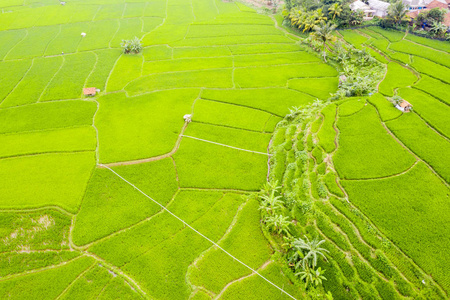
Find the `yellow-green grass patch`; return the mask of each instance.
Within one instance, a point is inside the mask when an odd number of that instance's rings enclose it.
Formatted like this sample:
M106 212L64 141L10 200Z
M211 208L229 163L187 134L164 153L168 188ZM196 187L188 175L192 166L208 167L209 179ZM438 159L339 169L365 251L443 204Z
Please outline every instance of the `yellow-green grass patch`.
M447 275L448 265L450 259L448 251L443 250L450 241L448 236L441 233L450 230L447 220L450 214L449 189L422 162L406 173L395 177L383 179L362 181L340 181L349 194L349 200L371 219L380 230L385 234L427 273L433 276L435 280L442 285L447 292L450 288ZM412 218L416 221L411 222Z
M127 84L141 76L144 59L143 55L122 55L117 61L114 66L109 77L107 82L106 89L108 92L113 91L123 90Z
M181 187L214 188L252 190L257 190L262 186L265 181L265 175L267 171L267 161L268 157L265 155L247 152L191 139L183 139L181 143L180 148L174 155L179 177Z
M144 60L147 61L154 61L172 59L173 53L174 50L170 47L166 45L155 45L157 46L152 46L144 48L142 54L143 52Z
M237 67L260 66L269 65L277 65L290 64L312 62L319 62L320 59L306 52L302 51L298 51L294 52L270 54L262 54L244 55L234 56L234 66Z
M173 56L175 59L180 58L185 58L208 57L228 56L232 55L228 47L223 46L220 46L216 47L188 47L174 48L173 51Z
M389 120L394 119L400 116L402 113L401 111L394 107L393 103L392 103L382 95L378 93L376 93L366 99L368 102L375 106L379 114L382 121L386 121Z
M450 124L449 120L450 116L450 106L443 103L428 94L416 89L405 88L399 90L399 95L404 99L411 103L415 112L421 116L428 124L444 135L448 138L450 137Z
M244 130L201 123L191 122L184 134L190 136L205 140L227 145L238 148L266 153L269 142L271 137L270 134L266 134Z
M130 226L157 213L161 208L139 192L108 169L96 169L87 187L85 195L73 229L73 239L76 244L83 245L111 234L119 230ZM173 163L170 157L166 159L149 163L117 167L113 170L135 185L145 193L163 205L168 203L177 189L176 175Z
M41 153L58 152L63 152L94 151L96 148L96 133L93 127L78 127L74 128L60 129L48 131L40 131L15 134L0 134L0 143L2 146L0 149L0 158Z
M199 90L180 89L176 90L157 92L135 97L126 97L124 93L117 93L104 96L99 98L100 107L95 122L99 132L99 149L100 161L104 163L133 160L152 157L170 152L173 148L184 123L183 116L190 113L193 101L199 95Z
M136 95L151 91L160 90L173 89L182 87L185 88L233 88L232 77L232 68L228 69L220 69L206 70L192 71L158 74L143 76L129 83L124 89L131 95Z
M400 173L406 170L414 164L415 158L392 137L381 124L375 108L371 105L367 105L359 112L347 117L339 117L337 125L340 132L339 137L339 146L337 151L333 158L336 170L342 179L353 179L376 178L383 177Z
M336 92L338 85L339 81L337 77L330 77L326 78L303 78L293 79L288 81L288 88L296 90L324 100L330 98L332 93Z
M95 260L93 258L84 256L74 260L69 263L60 265L58 267L33 273L26 274L22 276L12 278L8 280L4 280L0 281L0 297L4 299L36 299L40 298L55 299L59 295L85 270L94 264Z
M32 208L55 205L63 208L72 212L76 211L79 205L92 170L95 165L95 156L94 152L80 152L76 153L56 154L44 154L0 159L0 177L3 178L0 187L0 193L2 196L0 200L0 207L5 208Z
M0 62L0 87L1 85L0 94L0 105L3 101L20 81L27 72L31 66L32 62L31 60L20 60L22 61Z
M388 65L387 73L384 79L379 86L379 92L385 95L390 96L394 96L394 89L403 87L412 86L418 79L412 72L399 64L395 62L390 62Z
M44 101L66 99L73 99L80 98L82 94L84 85L87 78L95 66L97 59L96 55L87 51L86 53L81 53L65 56L64 59L63 65L50 82L47 87L40 100Z
M62 57L50 57L48 58L35 58L31 67L14 89L5 99L1 104L1 107L8 107L21 105L34 103L38 101L45 88L59 70L64 61Z
M450 170L448 167L450 164L450 156L444 154L446 153L450 153L450 144L448 140L438 134L416 115L411 113L405 114L401 117L392 121L387 122L386 124L400 140L423 160L429 164L446 181L450 183Z
M427 59L426 59L416 56L413 57L413 61L411 64L415 69L421 73L423 73L443 81L447 83L450 83L450 68L435 63Z
M77 100L66 101L41 103L3 109L0 110L0 133L12 133L28 131L46 130L51 129L92 125L93 116L97 108L96 103Z
M329 65L316 63L307 63L303 64L297 64L277 66L241 68L236 69L234 75L234 80L237 86L243 88L266 87L282 87L286 86L289 79L298 78L327 77L336 76L337 74L336 70Z
M210 58L189 58L177 59L158 61L150 61L143 64L142 76L153 74L171 72L189 71L209 69L233 68L233 59L230 57L212 57Z
M99 49L108 48L113 35L118 30L119 26L119 20L106 20L102 21L99 21L87 23L89 24L83 32L85 32L86 36L82 38L81 42L80 42L78 47L78 51L82 51L93 50ZM119 45L115 46L119 48Z
M271 114L260 110L214 101L200 99L196 101L194 109L193 121L205 123L221 125L230 127L239 128L261 132L264 131L266 123L271 116Z

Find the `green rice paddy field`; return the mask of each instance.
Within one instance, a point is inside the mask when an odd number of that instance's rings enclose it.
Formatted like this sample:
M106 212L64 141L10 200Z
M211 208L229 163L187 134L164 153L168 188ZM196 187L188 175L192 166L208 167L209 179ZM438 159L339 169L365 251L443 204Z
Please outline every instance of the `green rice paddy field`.
M324 287L338 299L379 299L446 298L450 293L450 222L450 159L449 45L376 28L341 33L344 39L358 47L369 47L386 66L387 73L374 96L329 104L320 112L313 131L309 127L282 131L279 124L292 106L306 106L318 99L325 100L338 88L337 70L297 44L298 39L279 28L274 20L240 3L217 0L70 0L63 6L57 0L2 0L0 19L0 299L304 299L304 285L294 282L261 228L258 201L252 196L275 172L288 184L294 175L286 171L294 149L286 146L286 155L273 171L273 159L268 160L268 145L302 134L309 141L306 148L320 168L311 163L314 180L327 187L328 197L316 196L318 221L314 224L329 242L332 264L326 266L328 279ZM119 42L136 36L142 39L144 50L140 55L123 55ZM403 115L384 98L398 93L414 105L414 112ZM94 97L83 97L82 88L95 86L101 92ZM190 123L183 121L186 114L193 115Z

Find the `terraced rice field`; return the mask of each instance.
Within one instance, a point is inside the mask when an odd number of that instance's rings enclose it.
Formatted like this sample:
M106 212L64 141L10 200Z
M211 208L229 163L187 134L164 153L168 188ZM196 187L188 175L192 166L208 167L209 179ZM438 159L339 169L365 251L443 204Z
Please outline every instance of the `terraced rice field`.
M350 98L311 108L312 114L299 117L293 121L283 120L275 131L271 151L274 155L270 175L283 183L282 193L299 200L301 209L296 214L300 232L309 233L317 232L328 242L326 246L330 252L333 267L323 263L328 279L323 285L338 299L446 299L450 293L450 278L448 274L450 258L448 254L450 205L450 178L448 173L450 146L448 126L450 115L447 91L449 87L447 72L450 59L448 44L373 27L363 29L340 31L339 37L357 48L375 52L379 61L386 64L386 76L377 88L379 92L370 96ZM402 114L387 99L398 94L413 105L413 112Z
M318 97L324 99L337 89L336 70L300 48L296 43L297 39L277 28L273 20L237 2L224 2L220 0L156 0L152 1L96 0L70 0L63 6L56 0L2 0L0 6L0 212L0 299L189 299L278 299L301 298L303 292L285 276L285 266L272 256L274 252L260 229L258 203L249 193L261 189L269 170L267 148L276 124L289 112L288 107L307 105ZM121 39L142 38L145 49L141 55L123 55L120 46ZM309 77L318 84L326 83L328 91L301 88ZM81 90L86 87L96 87L101 92L94 97L84 97ZM188 123L182 117L192 113L192 122Z

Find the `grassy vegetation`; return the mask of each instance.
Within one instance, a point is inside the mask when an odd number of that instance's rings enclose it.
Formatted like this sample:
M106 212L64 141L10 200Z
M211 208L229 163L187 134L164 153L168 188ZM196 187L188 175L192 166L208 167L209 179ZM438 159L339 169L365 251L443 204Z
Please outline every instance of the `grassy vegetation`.
M387 96L394 96L394 89L402 87L412 86L417 80L417 77L410 71L399 64L391 61L388 65L388 70L386 75L384 79L379 86L379 92Z
M378 116L374 107L367 105L364 109L353 115L346 117L340 117L337 123L337 126L340 132L339 139L339 147L334 157L334 163L339 176L346 179L358 179L383 177L396 174L406 170L414 163L415 159L408 151L400 146L386 131L380 123Z
M443 257L447 255L442 249L449 243L448 239L440 234L447 226L445 220L450 212L448 202L448 189L422 162L405 174L394 178L365 181L342 181L344 188L348 191L350 199L379 226L380 230L389 235L396 244L412 257L428 272L432 273L434 277L444 285L448 285L445 274L446 266L442 263L448 259L436 261L435 257ZM414 216L415 222L410 222L410 216ZM372 190L377 190L377 193L371 193ZM419 203L416 199L422 199ZM425 243L428 247L422 247Z
M370 39L355 31L342 31L345 40L360 49L367 43L384 52L389 59L409 64L422 74L420 82L410 71L393 62L379 91L392 97L396 92L414 105L415 112L402 116L382 94L331 103L313 100L326 100L336 91L338 70L304 49L304 45L275 26L273 19L237 2L215 0L169 1L76 0L63 5L53 0L3 0L0 5L0 209L0 298L10 299L136 299L210 299L214 296L225 299L283 299L285 295L206 240L106 168L95 164L121 162L112 169L189 224L299 300L330 291L335 299L384 298L435 299L443 296L432 279L449 292L447 257L448 189L437 175L449 181L447 172L448 130L446 44L413 37L408 41L411 35L377 28L361 29ZM267 180L278 179L292 235L325 238L329 262L319 261L328 280L315 291L306 291L283 256L282 237L267 231L254 194ZM120 41L135 37L142 38L143 52L136 55L121 54ZM404 174L383 179L368 179L397 174L410 168L416 159L388 134L382 123L437 174L420 161ZM92 98L82 97L83 87L98 87L100 94ZM388 60L369 49L381 63ZM193 114L191 123L182 119L185 114ZM205 141L180 136L185 125L185 134ZM281 27L282 16L274 17Z

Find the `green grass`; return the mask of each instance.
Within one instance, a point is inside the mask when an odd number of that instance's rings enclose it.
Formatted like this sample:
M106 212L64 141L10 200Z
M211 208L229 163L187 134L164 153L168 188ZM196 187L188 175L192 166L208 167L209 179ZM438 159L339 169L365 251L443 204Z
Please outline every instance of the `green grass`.
M340 177L344 179L356 179L384 177L402 172L409 168L415 161L414 157L391 137L381 124L374 107L368 105L364 109L357 113L347 117L340 117L337 123L337 126L340 132L339 139L339 146L337 151L333 158L336 169Z
M342 30L338 32L344 37L344 40L351 44L356 48L358 49L362 49L363 48L363 44L366 44L369 39L369 38L366 37L353 30Z
M270 258L271 251L269 248L259 225L260 215L258 211L258 202L252 198L240 212L235 226L237 230L234 230L221 241L219 245L236 257L240 257L243 262L253 268L256 269L262 265ZM189 271L189 277L192 284L203 287L215 293L219 293L228 283L241 277L251 274L251 271L217 248L210 248L192 267Z
M228 57L212 57L210 58L193 58L177 59L145 62L143 66L142 75L146 75L162 73L171 72L190 71L197 70L212 69L233 68L233 62L232 58Z
M145 34L141 30L143 24L141 18L133 18L129 19L120 19L119 30L115 34L112 40L110 42L108 46L118 48L123 40L127 40L136 37L141 38ZM136 3L139 5L146 4L144 3ZM127 4L127 8L130 6Z
M15 45L8 54L5 58L9 60L16 59L32 58L33 57L42 56L44 53L48 44L51 40L55 38L59 31L59 26L50 26L48 27L35 27L27 29L28 33L25 38Z
M23 273L23 272L59 264L59 263L70 260L78 256L80 254L73 251L63 250L59 252L55 251L50 251L41 253L37 252L25 253L8 253L0 254L0 272L1 276Z
M331 104L322 109L321 113L324 117L324 121L318 133L319 144L327 153L331 153L336 149L335 138L337 133L336 132L333 125L334 125L336 114L336 108L337 108L335 104Z
M238 55L234 57L234 66L237 68L242 67L274 65L293 64L297 63L318 62L320 61L320 59L306 52L300 51L295 52L279 53L272 54L272 53L267 54L245 55Z
M405 33L400 31L394 30L387 30L376 26L373 26L369 28L370 30L381 35L386 38L391 42L397 42L401 40L405 35Z
M31 299L42 298L44 294L46 299L54 299L81 273L88 268L93 265L94 261L91 257L82 257L60 267L40 272L28 274L24 276L18 277L5 281L0 281L0 296L5 299Z
M0 46L0 59L4 60L3 59L8 52L19 42L24 38L26 34L26 30L16 30L12 31L0 31L0 39L2 40L2 44Z
M233 86L232 79L232 69L217 69L215 70L206 70L186 72L180 72L150 75L138 78L138 79L131 82L124 88L129 94L134 95L157 90L170 89L178 88L180 86L188 88L199 88L203 87L208 88L230 88Z
M173 56L175 59L182 58L186 58L207 57L228 56L232 55L228 47L224 46L220 47L190 47L174 48L173 51Z
M31 61L26 60L22 60L23 61L0 62L0 85L2 88L0 91L0 98L2 102L9 94L20 81L29 69L31 66Z
M342 184L349 194L351 201L373 221L381 231L388 235L393 241L397 245L411 257L427 272L432 273L434 278L448 290L448 282L446 278L447 260L448 253L443 250L449 242L448 237L442 234L448 226L447 220L450 210L448 199L449 191L442 183L423 163L419 163L407 173L400 176L386 179L363 181L343 181ZM417 220L411 223L411 219ZM378 193L373 193L374 189Z
M448 121L448 117L450 116L450 107L431 96L419 90L408 88L398 90L400 96L404 99L411 103L415 112L423 118L428 124L448 138L450 137L450 125Z
M24 106L4 109L0 109L0 133L14 133L28 131L46 130L60 128L74 127L92 125L93 116L97 108L95 103L83 101L62 101L60 102L54 102L33 104Z
M143 52L144 60L147 61L166 60L171 59L173 54L175 57L175 50L172 48L165 45L159 45L157 46L152 46L144 48Z
M413 73L399 64L391 61L388 65L388 70L386 75L384 79L379 86L379 92L385 95L390 96L394 96L394 89L402 87L412 86L418 79Z
M450 105L450 101L448 97L448 95L450 92L450 85L425 75L424 76L423 74L421 79L414 87L424 91L439 99L440 101L444 102L449 105Z
M240 36L232 36L200 38L196 38L186 39L181 40L185 35L181 35L180 39L173 38L166 41L169 45L176 47L180 47L184 46L188 47L211 46L233 45L246 44L260 44L264 43L273 44L282 44L291 43L294 41L287 37L280 35L267 35L269 36L262 35ZM256 49L251 53L255 53ZM272 48L268 46L267 48Z
M306 93L312 96L325 100L331 97L331 94L337 91L339 81L337 77L332 77L328 78L309 78L295 79L289 80L288 84L288 88L296 90L300 92Z
M44 263L51 257L51 253L48 254L37 252L33 254L18 253L16 258L10 254L14 251L19 252L25 250L69 250L66 238L68 236L71 220L69 216L53 209L43 209L30 212L25 211L3 212L0 213L0 237L3 241L0 247L0 251L4 254L5 260L1 259L2 265L6 264L5 270L2 267L2 272L15 273L20 273L20 270L29 269L33 269L33 265ZM60 256L63 261L72 255L66 255L61 252ZM27 260L31 257L35 257L37 261L30 262ZM22 264L21 261L27 262Z
M282 35L284 34L273 26L263 25L253 25L247 24L249 25L191 25L188 33L186 36L187 39L193 38L218 37L240 36L263 35Z
M33 62L32 66L20 82L1 104L1 107L8 107L21 105L34 103L38 101L46 86L52 79L54 75L58 72L64 61L63 57L51 57L49 58L36 58Z
M306 104L312 103L315 99L307 94L283 88L273 88L269 89L235 89L223 90L207 89L203 90L201 97L204 99L214 100L259 109L276 115L282 117L289 113L289 108ZM280 98L284 100L280 103Z
M450 83L450 69L439 64L433 63L432 61L422 58L418 56L414 56L412 64L411 62L411 66L415 68L418 72L423 73L435 78L443 81L447 83Z
M67 24L61 25L60 31L52 41L48 45L45 51L45 56L62 54L64 52L65 54L69 53L73 53L77 51L78 46L82 39L81 32L85 31L89 24L85 23L77 23L73 24Z
M61 152L89 151L87 150L95 151L96 147L96 131L91 127L75 127L77 128L60 129L48 131L42 131L14 134L4 134L0 135L0 143L2 147L0 150L0 158L7 157L42 153Z
M344 117L352 115L357 113L361 110L367 105L366 100L367 99L354 99L347 101L340 105L339 106L339 111L338 116L340 117Z
M392 103L382 95L378 93L376 93L367 99L369 103L375 106L379 114L382 121L386 121L389 120L394 119L402 115L402 112L394 107L393 103Z
M266 123L272 115L263 111L230 104L213 101L203 100L200 99L196 101L194 109L193 121L211 124L215 124L225 126L250 130L260 132L264 131Z
M110 281L113 278L106 268L97 265L91 269L81 277L73 283L62 297L62 299L91 299L101 294L101 293L104 288Z
M200 91L189 89L179 89L152 93L130 98L121 93L110 94L99 98L100 107L95 122L99 132L99 145L100 161L104 163L140 159L156 156L170 152L173 148L184 123L183 115L191 112L192 103ZM153 115L148 115L151 110Z
M440 41L422 37L417 36L415 35L410 34L406 35L405 39L410 40L417 43L443 51L450 52L450 45L447 43L443 43Z
M180 148L174 156L177 167L181 187L214 188L220 188L250 190L258 190L263 185L267 168L267 156L263 155L246 152L204 142L190 139L183 139L181 143Z
M196 257L211 246L211 243L190 229L186 228L169 239L159 244L143 255L131 261L123 269L141 283L142 287L155 298L178 299L187 298L191 292L191 288L186 281L186 274L188 267ZM193 227L202 232L206 236L215 241L224 235L232 220L239 205L242 200L238 195L231 195L223 198L223 201L219 201L209 208L208 213L199 218L191 223ZM152 259L157 256L159 259ZM159 284L164 281L166 284Z
M2 196L0 202L0 207L5 208L30 208L54 205L60 206L72 212L76 211L80 203L88 180L95 163L94 152L79 152L81 153L63 154L44 154L38 155L4 159L0 160L0 176L4 179L0 188L0 193Z
M68 99L75 99L81 97L84 85L87 78L95 66L96 62L96 56L92 53L82 53L78 54L64 56L64 61L62 66L50 82L42 95L41 101Z
M228 46L233 55L255 54L270 53L275 53L290 52L302 50L299 46L291 43L287 44L266 44L248 45L242 44L244 45L234 45Z
M423 46L416 44L406 40L401 41L396 43L392 43L389 47L392 50L405 53L410 54L428 59L438 64L448 67L450 67L450 57L449 55L433 49Z
M116 62L112 71L108 78L106 89L108 91L114 91L123 90L126 85L130 82L140 77L142 71L143 61L144 59L142 55L122 55Z
M161 208L107 169L96 169L87 187L83 202L76 220L73 232L73 239L76 244L83 245L108 235L116 231L134 224L157 213ZM116 167L115 171L160 203L164 205L168 203L177 189L176 176L173 164L170 158L159 161L129 166ZM106 215L101 212L108 211Z
M104 20L102 21L90 22L88 27L85 30L86 36L82 38L81 42L79 44L77 50L80 51L84 51L108 48L111 40L114 34L119 28L119 20ZM119 47L119 45L114 45L115 47Z
M111 262L115 265L120 267L151 250L155 246L174 236L185 227L182 222L175 222L174 218L166 212L162 212L145 222L143 222L128 230L121 232L110 238L93 245L88 249L104 259ZM185 190L179 192L176 196L173 202L168 205L169 210L187 222L190 223L207 214L211 207L212 207L223 198L222 192L202 190Z
M238 87L245 88L268 87L266 86L277 87L284 87L289 79L298 78L321 77L330 77L338 75L336 71L331 65L308 63L306 64L274 66L263 67L241 68L235 70L234 77L235 82Z
M244 130L221 126L216 126L209 124L193 122L188 127L184 134L186 135L195 137L210 141L244 149L266 153L267 152L267 148L271 137L270 134L265 134Z
M120 277L116 277L111 279L110 283L101 292L98 296L98 299L105 299L105 300L114 298L125 299L142 299L140 295L136 291L132 289L129 283L124 281L124 279Z
M86 87L95 87L103 91L105 88L107 79L116 62L120 58L121 51L117 49L105 49L103 50L94 51L97 57L97 61L95 66L92 72L87 79L86 83Z
M386 123L390 130L410 149L426 162L432 166L434 170L448 182L450 182L450 171L448 167L450 161L450 157L442 154L450 152L450 144L448 140L438 134L416 115L409 113L411 114L404 115L400 118Z

